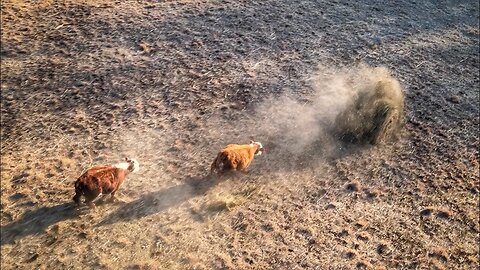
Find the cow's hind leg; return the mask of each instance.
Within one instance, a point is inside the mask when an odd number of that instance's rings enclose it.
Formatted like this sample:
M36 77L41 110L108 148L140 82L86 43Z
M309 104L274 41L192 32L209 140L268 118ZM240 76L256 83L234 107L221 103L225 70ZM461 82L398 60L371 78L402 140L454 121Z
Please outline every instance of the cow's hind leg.
M115 202L119 202L119 199L116 197L115 196L116 191L113 191L111 194L110 199L109 197L108 202L112 203Z
M91 208L94 209L96 208L95 204L93 202L99 195L101 193L100 190L94 190L96 191L92 191L86 194L84 194L85 198L85 204Z
M107 202L107 198L108 194L102 194L104 193L100 194L99 193L99 198L97 198L95 202L97 205L100 204L105 204L103 203Z
M211 165L210 172L210 176L212 177L216 174L217 170L217 160L218 158L219 157L215 158Z
M81 194L80 192L76 192L76 193L73 198L73 200L77 206L81 204Z
M115 187L111 193L110 198L109 196L108 202L114 203L121 202L123 202L115 196L117 191L118 191L119 187L116 187L116 189Z
M92 209L96 209L96 205L92 202L94 201L85 201L86 205L90 208Z
M81 203L81 197L83 193L82 191L84 188L82 184L78 179L75 183L75 194L73 198L72 199L77 205L78 207Z

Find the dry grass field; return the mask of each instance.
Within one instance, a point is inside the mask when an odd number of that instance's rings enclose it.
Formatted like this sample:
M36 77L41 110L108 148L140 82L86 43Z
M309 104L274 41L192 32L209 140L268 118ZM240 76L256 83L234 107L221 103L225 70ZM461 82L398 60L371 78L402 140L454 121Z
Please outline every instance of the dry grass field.
M274 1L210 0L120 1L101 0L27 1L1 0L1 269L476 269L479 265L479 180L479 1L418 1L278 0ZM399 80L403 93L405 120L395 139L373 145L343 142L334 134L336 119L351 106L360 90L370 89L380 80ZM73 205L74 180L92 165L116 163L127 155L140 161L140 172L128 176L118 195L122 202L99 204L95 210ZM248 175L237 174L214 186L208 178L210 165L218 151L229 143L247 143L252 139L263 142L266 152L254 160Z

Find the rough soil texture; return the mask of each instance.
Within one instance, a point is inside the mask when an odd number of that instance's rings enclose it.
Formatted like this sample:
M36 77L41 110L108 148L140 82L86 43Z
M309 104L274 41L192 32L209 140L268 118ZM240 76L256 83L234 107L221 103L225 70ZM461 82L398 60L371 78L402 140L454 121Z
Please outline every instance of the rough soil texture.
M479 263L479 1L290 1L117 1L6 1L1 2L1 269L439 269L475 269ZM344 146L328 135L329 124L349 95L335 95L356 86L349 78L372 72L372 67L384 67L402 84L405 97L406 124L398 142L369 147ZM77 209L72 205L73 182L88 166L115 163L126 155L140 160L140 172L129 176L119 192L123 203L99 205L96 210ZM218 150L230 143L247 143L252 137L264 143L266 154L255 159L248 175L239 175L213 186L204 179Z

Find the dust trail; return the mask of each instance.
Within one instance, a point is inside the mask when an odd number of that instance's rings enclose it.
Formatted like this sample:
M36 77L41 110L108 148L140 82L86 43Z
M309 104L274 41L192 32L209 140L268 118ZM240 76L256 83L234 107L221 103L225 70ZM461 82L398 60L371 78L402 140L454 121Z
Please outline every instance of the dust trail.
M294 167L300 164L308 165L308 161L317 160L334 156L343 150L344 143L340 139L348 139L346 134L358 139L367 138L367 142L376 143L369 138L380 132L387 133L392 131L378 129L379 124L377 112L385 113L385 107L393 108L390 113L397 111L399 120L403 114L403 93L397 80L391 76L390 71L385 67L374 68L364 65L340 69L328 67L320 67L316 73L308 78L312 91L309 95L298 96L293 92L287 92L278 97L266 99L255 108L252 114L242 114L233 121L213 117L208 119L203 127L185 134L176 134L176 128L172 125L158 131L145 129L123 132L117 148L121 154L127 154L147 162L142 168L144 181L157 182L161 179L165 180L177 177L179 170L194 173L194 176L200 176L198 168L207 168L217 149L229 143L241 143L253 138L264 143L267 153L262 159L267 159L270 166L280 161ZM195 137L199 142L181 142ZM365 143L360 140L349 140L350 143ZM387 116L379 115L388 120ZM400 122L393 124L398 127ZM394 127L394 133L399 131ZM174 164L181 164L180 168Z
M313 91L308 97L292 98L292 94L288 93L279 98L266 100L256 110L257 120L261 125L261 129L256 136L265 138L274 158L282 157L295 163L301 163L309 159L319 159L336 153L341 146L340 141L343 132L359 133L353 136L374 136L365 133L380 123L372 123L373 119L381 108L377 108L379 104L385 103L391 107L399 110L399 115L403 114L403 95L398 81L391 76L387 68L373 68L363 65L353 68L336 70L334 69L321 67L317 74L309 78ZM379 132L389 132L387 129ZM368 96L366 102L364 96Z

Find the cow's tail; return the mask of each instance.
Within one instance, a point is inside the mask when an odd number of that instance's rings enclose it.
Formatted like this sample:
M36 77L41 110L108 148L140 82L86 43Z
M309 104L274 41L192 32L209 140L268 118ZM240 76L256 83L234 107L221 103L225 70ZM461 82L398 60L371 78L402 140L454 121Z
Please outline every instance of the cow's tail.
M80 200L82 195L83 195L83 190L82 186L83 186L79 180L78 179L75 183L75 194L73 198L73 200L76 204L80 204Z
M219 158L219 154L214 160L212 164L211 165L210 176L216 175L215 174L217 171L217 162Z
M223 153L219 153L213 162L211 166L210 176L211 175L218 174L219 172L221 173L224 171L226 162L226 158L224 154Z

